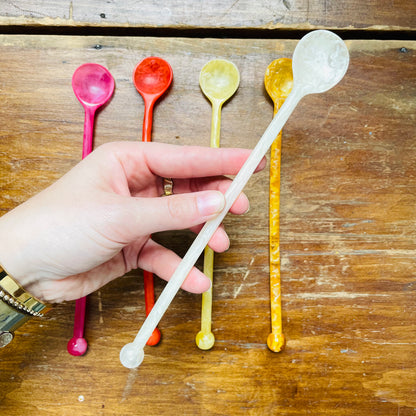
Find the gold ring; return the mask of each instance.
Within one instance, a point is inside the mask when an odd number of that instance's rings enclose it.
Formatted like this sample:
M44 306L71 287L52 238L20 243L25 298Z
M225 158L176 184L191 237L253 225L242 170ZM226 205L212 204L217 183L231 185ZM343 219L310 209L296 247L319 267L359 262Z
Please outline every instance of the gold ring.
M163 195L165 196L169 196L173 194L173 182L171 178L163 178L163 191L164 191Z

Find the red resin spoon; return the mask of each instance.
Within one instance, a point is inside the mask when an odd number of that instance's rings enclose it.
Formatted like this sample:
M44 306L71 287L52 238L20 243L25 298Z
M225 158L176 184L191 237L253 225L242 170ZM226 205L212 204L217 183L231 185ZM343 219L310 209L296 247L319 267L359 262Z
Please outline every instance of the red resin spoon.
M84 108L85 112L83 144L82 158L85 158L92 150L95 113L102 106L109 101L113 93L115 85L114 79L108 70L102 66L94 63L86 63L77 68L72 77L72 85L74 93ZM88 344L84 337L84 333L86 302L86 296L76 300L75 310L73 336L69 341L67 345L67 349L70 354L76 356L85 354Z
M133 79L135 87L142 97L144 101L145 106L143 123L142 138L143 142L151 142L153 108L155 103L166 91L172 82L173 74L171 67L165 60L157 57L148 57L141 61L136 67L133 74ZM153 274L147 271L143 271L144 281L145 301L146 317L154 306L154 291ZM147 345L152 346L159 344L161 336L160 330L156 327L152 334L147 341Z

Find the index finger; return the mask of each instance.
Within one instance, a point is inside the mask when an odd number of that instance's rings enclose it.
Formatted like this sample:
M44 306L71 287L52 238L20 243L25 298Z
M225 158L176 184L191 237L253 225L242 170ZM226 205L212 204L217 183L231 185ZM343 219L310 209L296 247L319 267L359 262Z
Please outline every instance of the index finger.
M222 175L236 175L250 154L251 150L247 149L233 148L216 148L193 146L183 146L166 144L151 142L152 143L132 142L122 142L117 144L116 151L117 156L123 167L128 177L139 169L143 169L144 162L152 173L161 177L186 178L193 178ZM264 169L265 163L264 157L261 163L256 170Z

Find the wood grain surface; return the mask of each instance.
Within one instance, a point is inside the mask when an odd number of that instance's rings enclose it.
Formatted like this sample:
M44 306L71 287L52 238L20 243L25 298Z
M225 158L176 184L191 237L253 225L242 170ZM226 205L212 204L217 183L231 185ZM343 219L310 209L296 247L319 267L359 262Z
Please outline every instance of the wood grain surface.
M33 320L19 330L11 346L0 350L0 414L11 416L31 414L56 415L340 415L416 415L416 286L415 282L416 216L416 53L416 41L347 41L352 61L345 79L329 93L304 98L283 131L281 194L281 235L283 323L287 344L284 351L277 354L267 350L266 339L270 331L268 249L268 169L252 178L246 189L252 208L244 218L229 216L224 221L232 242L229 251L215 257L213 317L216 344L211 351L199 351L194 340L200 324L200 296L181 291L161 321L162 344L146 348L144 364L137 370L125 370L118 358L121 347L132 340L144 319L142 272L133 272L113 282L89 297L86 334L90 348L84 357L69 356L65 345L72 336L74 302L57 305L44 320ZM253 147L272 118L273 106L264 89L263 78L268 63L280 57L291 57L296 40L155 38L48 36L4 36L0 36L0 209L1 215L55 181L81 159L83 112L71 89L71 75L80 64L91 61L105 65L117 80L114 99L97 116L94 147L113 140L140 141L143 104L132 83L133 67L145 56L156 55L168 60L174 71L173 86L155 108L153 142L209 145L211 108L198 87L199 71L208 60L217 57L232 60L241 71L240 89L222 111L222 147ZM159 234L156 239L183 255L194 237L187 231ZM58 7L61 2L42 2L43 7ZM14 2L1 3L12 15ZM165 284L156 278L157 295ZM72 1L74 13L78 2Z
M45 0L40 2L33 0L3 0L0 4L0 25L67 26L124 27L191 29L196 28L269 29L295 29L308 30L312 28L343 29L351 31L365 29L389 31L394 30L414 31L416 26L416 2L407 0L375 0L368 2L356 0L341 1L333 0L262 0L258 1L244 0L184 0L180 1L168 0L162 3L154 1L120 0L105 1L99 0Z

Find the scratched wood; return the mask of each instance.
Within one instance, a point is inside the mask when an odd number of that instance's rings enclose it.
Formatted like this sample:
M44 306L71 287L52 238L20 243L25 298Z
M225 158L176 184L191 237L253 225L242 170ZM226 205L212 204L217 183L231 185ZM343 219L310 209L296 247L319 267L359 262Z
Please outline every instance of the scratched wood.
M145 361L138 370L126 370L117 359L122 346L133 339L144 318L143 286L141 272L133 272L113 282L89 297L86 335L91 346L84 357L71 357L65 349L72 332L74 302L58 305L43 321L33 320L21 328L11 346L0 350L0 414L14 416L26 414L67 415L303 415L416 415L416 290L415 286L416 212L416 114L415 42L381 41L348 41L352 63L343 83L324 95L305 97L285 127L283 137L281 223L283 326L288 344L281 354L270 353L265 344L270 331L268 269L268 169L251 179L246 191L251 200L251 210L244 218L226 217L225 224L232 240L229 251L215 257L213 322L216 344L210 352L197 349L194 339L200 324L200 296L180 292L160 324L164 339L158 347L146 349ZM272 117L273 106L264 89L263 78L267 65L278 57L291 57L296 41L203 39L24 36L0 36L0 208L2 215L61 176L81 158L83 110L71 91L71 75L78 65L91 60L107 66L116 79L116 92L110 104L97 115L95 146L114 140L139 140L144 104L131 83L132 68L145 56L157 55L169 60L174 72L174 85L155 108L153 140L157 142L209 145L211 108L198 87L199 70L209 59L220 57L232 60L241 70L241 83L237 94L223 107L221 144L225 147L240 146L253 147ZM185 231L157 235L158 240L183 255L194 237ZM165 284L156 279L157 294Z
M119 0L108 1L96 0L48 0L40 2L35 0L13 0L0 3L0 24L10 25L77 26L168 28L190 29L195 28L221 28L290 29L333 28L351 30L364 29L389 30L403 30L414 31L416 24L416 5L415 1L401 0L390 1L384 0L376 0L369 2L357 0L340 1L334 0L278 0L262 0L254 2L250 0L217 0L205 1L185 0L181 1L167 0L162 3L153 1Z

